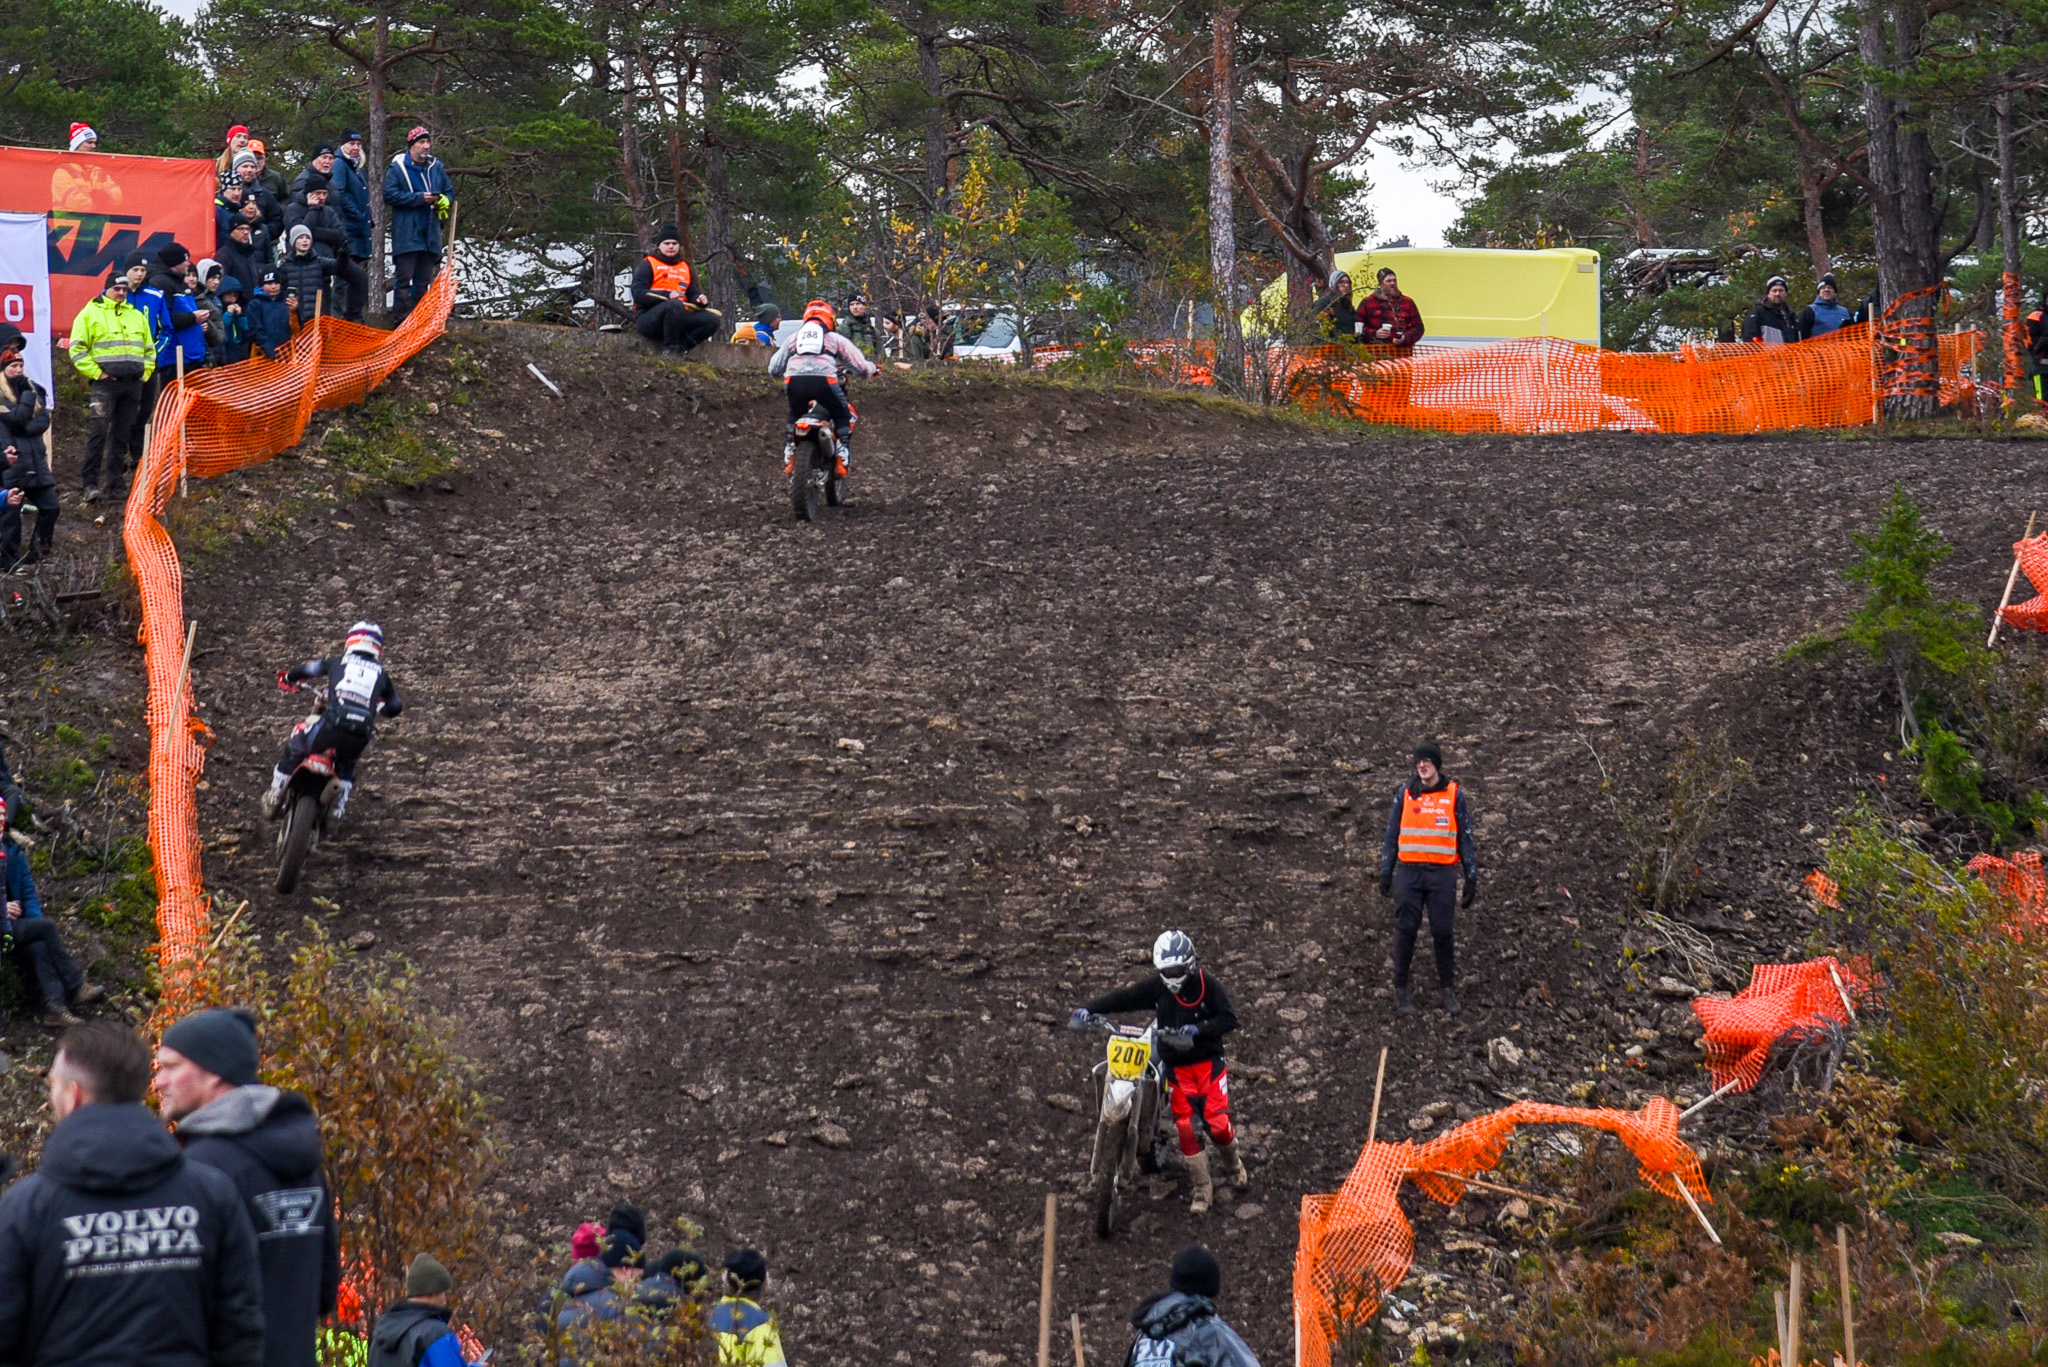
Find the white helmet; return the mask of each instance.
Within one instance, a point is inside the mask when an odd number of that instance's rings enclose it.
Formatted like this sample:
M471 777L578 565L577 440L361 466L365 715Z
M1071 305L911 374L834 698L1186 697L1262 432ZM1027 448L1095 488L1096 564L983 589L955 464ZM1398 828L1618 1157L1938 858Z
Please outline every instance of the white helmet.
M348 631L344 644L344 654L366 654L381 661L383 638L382 630L377 624L367 621L358 621Z
M1195 967L1196 961L1195 947L1190 937L1178 930L1168 930L1161 933L1154 942L1152 958L1155 969L1169 989L1177 991Z

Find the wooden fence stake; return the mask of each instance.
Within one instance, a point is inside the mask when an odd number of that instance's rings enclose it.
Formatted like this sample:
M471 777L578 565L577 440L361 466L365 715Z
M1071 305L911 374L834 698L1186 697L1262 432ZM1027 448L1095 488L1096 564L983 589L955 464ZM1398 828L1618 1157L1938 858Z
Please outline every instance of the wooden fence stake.
M209 955L217 952L229 932L249 905L249 901L245 898L236 908L214 938L208 950Z
M1071 1322L1075 1367L1086 1367L1082 1336L1080 1316L1076 1311L1071 1318Z
M1713 1092L1681 1113L1679 1119L1681 1123L1710 1104L1739 1087L1742 1079L1736 1078L1718 1088Z
M1783 1288L1774 1288L1773 1293L1776 1333L1778 1342L1778 1355L1780 1367L1786 1364L1787 1335L1786 1319L1787 1315L1786 1293Z
M181 429L179 444L180 450L179 473L179 494L182 499L188 495L188 482L183 438ZM185 377L183 352L181 345L176 352L176 380L181 390Z
M1045 1210L1038 1353L1038 1367L1050 1367L1050 1348L1055 1257L1056 1195L1049 1192L1046 1197Z
M188 624L188 630L179 677L172 698L167 724L174 724L184 703L187 690L197 624L195 620Z
M1853 1305L1853 1285L1850 1268L1847 1234L1845 1225L1838 1223L1836 1232L1840 1282L1844 1345L1844 1356L1846 1367L1859 1367L1856 1350Z
M1720 1245L1722 1240L1709 1221L1693 1195L1683 1180L1674 1177L1673 1181L1683 1199L1714 1244Z
M1987 639L1987 649L1995 645L2001 623L2002 612L2009 603L2015 588L2020 569L2019 556L2016 554L2009 576ZM2031 539L2037 513L2031 512L2023 540Z
M1786 1355L1787 1367L1796 1367L1800 1360L1800 1347L1803 1292L1802 1287L1802 1258L1795 1255L1791 1258L1786 1318L1788 1348Z
M1388 1047L1384 1046L1380 1052L1374 1091L1368 1139L1368 1146L1376 1141L1377 1122L1380 1111L1383 1083L1388 1051Z

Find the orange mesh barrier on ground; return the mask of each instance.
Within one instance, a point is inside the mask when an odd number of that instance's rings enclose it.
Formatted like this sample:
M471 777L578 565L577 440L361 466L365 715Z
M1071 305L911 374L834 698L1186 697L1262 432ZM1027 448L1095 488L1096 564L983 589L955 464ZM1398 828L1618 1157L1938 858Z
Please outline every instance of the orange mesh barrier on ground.
M2044 876L2041 853L2032 851L2016 853L2011 861L1989 855L1979 855L1970 861L1967 868L2009 903L2014 913L2013 928L2015 933L2024 928L2048 929L2048 876Z
M1804 881L1805 886L1809 889L1818 905L1826 909L1839 910L1839 905L1840 884L1820 870L1816 869L1809 873Z
M150 737L149 837L158 892L159 957L168 986L175 966L198 958L208 922L201 875L196 790L210 733L192 713L189 688L181 687L186 632L180 560L161 519L183 475L207 476L259 463L297 443L313 410L354 404L443 331L454 300L455 273L445 269L402 325L390 333L326 317L300 332L274 362L258 357L230 367L201 371L165 391L156 408L150 441L129 498L123 530L128 559L139 590L147 687L145 718Z
M1706 1065L1717 1089L1736 1083L1735 1091L1747 1091L1758 1083L1775 1042L1801 1030L1849 1024L1853 1016L1852 1003L1870 993L1868 980L1831 956L1801 963L1754 965L1750 984L1732 998L1700 996L1692 1003L1706 1034Z
M1453 1206L1467 1190L1457 1178L1489 1171L1499 1163L1516 1127L1527 1124L1575 1124L1615 1133L1636 1157L1643 1182L1670 1197L1680 1198L1680 1184L1700 1203L1711 1201L1697 1155L1677 1135L1680 1112L1669 1100L1654 1097L1640 1112L1584 1108L1525 1101L1471 1120L1426 1143L1368 1143L1338 1192L1304 1196L1294 1277L1298 1367L1329 1367L1332 1347L1371 1322L1382 1299L1406 1278L1413 1259L1414 1233L1397 1200L1401 1183L1411 1179L1432 1201Z
M2009 626L2035 631L2048 631L2048 531L2014 543L2014 552L2021 570L2035 590L2035 596L2023 602L2006 606L2000 613L2000 620Z

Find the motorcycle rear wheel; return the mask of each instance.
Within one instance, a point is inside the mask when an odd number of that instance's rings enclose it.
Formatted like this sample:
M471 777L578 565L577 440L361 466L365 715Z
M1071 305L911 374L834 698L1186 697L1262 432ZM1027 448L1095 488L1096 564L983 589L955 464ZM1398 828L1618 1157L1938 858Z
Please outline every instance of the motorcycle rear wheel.
M280 836L280 853L275 889L280 894L288 894L294 890L304 863L312 847L321 819L321 808L318 796L312 793L300 793L294 797L285 817L285 824Z

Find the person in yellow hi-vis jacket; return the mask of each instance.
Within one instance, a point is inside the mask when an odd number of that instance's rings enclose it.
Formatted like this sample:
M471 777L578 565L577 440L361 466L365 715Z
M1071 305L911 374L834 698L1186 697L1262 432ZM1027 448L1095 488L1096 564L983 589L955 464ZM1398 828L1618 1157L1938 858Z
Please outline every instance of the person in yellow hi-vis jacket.
M1443 754L1436 740L1423 740L1414 750L1415 775L1396 792L1387 824L1380 863L1380 892L1394 898L1396 917L1393 977L1397 1013L1408 1014L1415 1010L1408 988L1416 937L1425 913L1431 929L1443 1006L1448 1013L1457 1014L1462 1009L1455 992L1454 907L1460 870L1464 881L1462 905L1469 909L1476 894L1477 870L1469 805L1462 787L1442 774Z
M709 1322L718 1343L718 1367L786 1367L786 1360L774 1318L755 1301L765 1283L768 1267L763 1253L747 1247L729 1254L724 1260L724 1295L712 1308Z
M109 276L101 295L82 308L72 324L70 354L76 368L89 382L91 416L82 476L84 502L97 500L103 459L108 491L117 501L125 494L124 454L130 449L145 387L155 369L156 342L148 317L129 302L130 278L119 270Z

